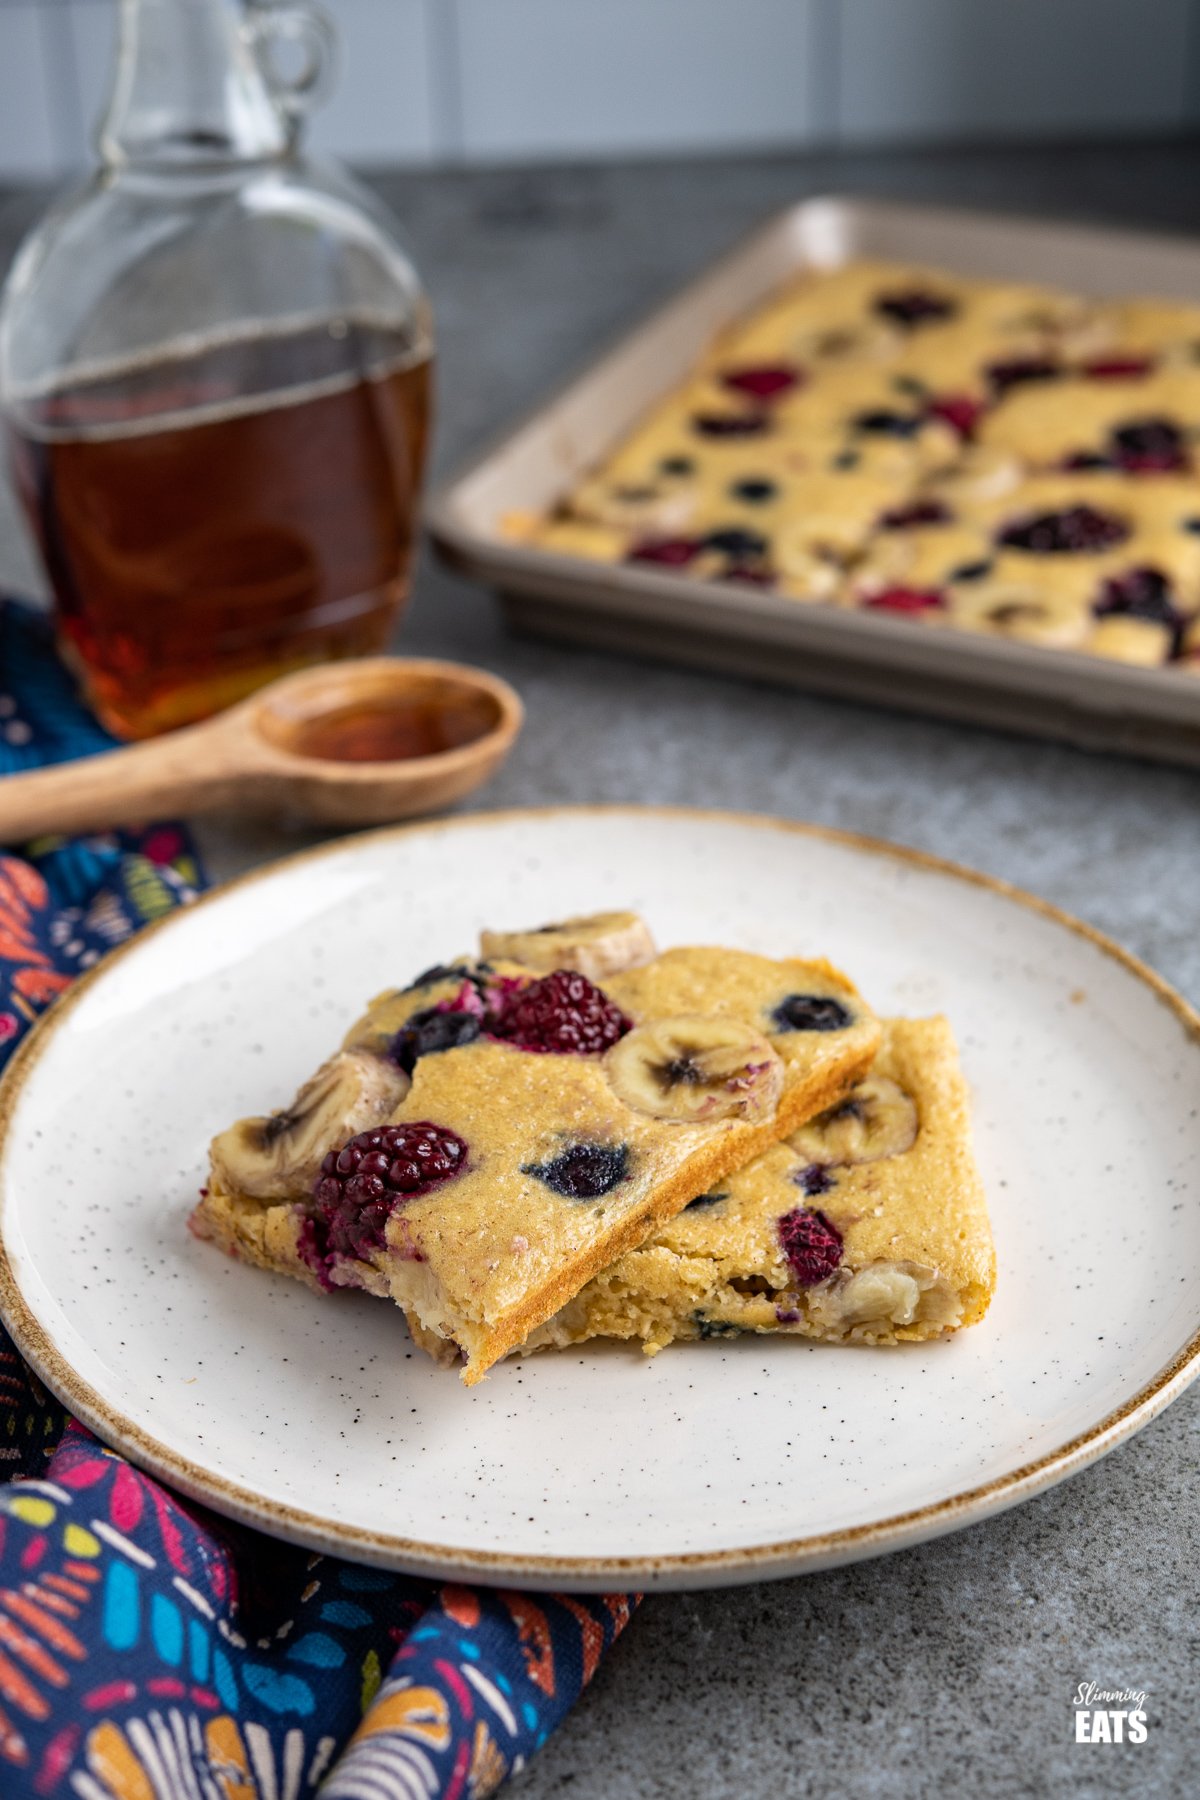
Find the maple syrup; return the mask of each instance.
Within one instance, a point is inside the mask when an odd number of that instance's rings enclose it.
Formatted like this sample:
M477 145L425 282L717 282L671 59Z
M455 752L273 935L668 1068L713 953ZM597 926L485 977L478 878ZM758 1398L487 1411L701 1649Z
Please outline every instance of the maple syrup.
M447 685L408 699L400 697L347 705L296 725L287 734L287 747L299 755L341 762L392 762L433 755L478 741L497 726L500 716L499 704L489 695Z
M140 737L208 716L281 674L316 663L371 654L385 648L407 596L428 427L431 358L427 349L369 322L328 319L287 329L236 328L179 356L127 360L80 373L24 401L8 432L17 486L54 588L61 641L101 719L121 736ZM346 737L342 757L358 761L382 728L367 724ZM397 744L420 741L420 723L393 738ZM385 750L384 760L421 750Z

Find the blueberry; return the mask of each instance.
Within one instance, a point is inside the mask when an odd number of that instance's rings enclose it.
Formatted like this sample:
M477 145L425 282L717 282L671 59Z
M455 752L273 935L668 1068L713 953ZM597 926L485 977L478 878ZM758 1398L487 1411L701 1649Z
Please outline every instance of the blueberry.
M957 304L947 297L921 289L913 289L880 294L874 302L874 311L901 325L910 328L928 322L946 319L955 315L958 310Z
M710 437L743 437L763 435L768 432L768 421L762 413L748 414L693 414L692 426L700 435Z
M429 968L412 981L402 992L409 993L448 980L470 978L472 971L463 963L448 965L435 965Z
M727 1191L721 1190L700 1194L689 1203L685 1210L701 1210L710 1208L726 1200L729 1196Z
M977 561L963 564L952 570L949 577L950 581L969 582L984 578L992 571L993 563L989 558Z
M730 491L733 497L752 504L767 502L775 496L778 490L776 484L771 480L759 478L750 478L734 483Z
M409 1075L421 1057L464 1045L477 1039L481 1034L481 1021L475 1014L464 1011L448 1011L431 1008L413 1014L392 1040L389 1052L391 1059Z
M705 546L730 557L739 559L760 556L767 550L767 539L760 534L746 529L733 527L715 530L705 538Z
M547 1163L522 1166L522 1172L535 1176L554 1191L567 1198L581 1200L594 1199L608 1193L629 1175L630 1154L628 1148L584 1143L573 1146Z
M835 999L824 996L794 994L787 997L776 1006L770 1018L778 1032L798 1030L828 1032L843 1029L852 1023L852 1015Z
M679 455L673 455L661 459L659 466L660 472L667 475L684 476L692 474L695 469L695 464L693 459L687 456Z
M697 1311L692 1315L701 1339L726 1338L736 1337L742 1333L740 1328L727 1322L709 1319Z
M918 416L901 414L884 409L875 409L857 415L853 421L854 429L865 434L894 436L900 438L910 438L919 431L923 420Z
M1182 529L1187 532L1196 535L1200 535L1200 517L1192 517L1182 521Z
M830 1192L836 1185L836 1179L826 1165L815 1163L809 1165L796 1173L793 1179L807 1197L819 1196Z

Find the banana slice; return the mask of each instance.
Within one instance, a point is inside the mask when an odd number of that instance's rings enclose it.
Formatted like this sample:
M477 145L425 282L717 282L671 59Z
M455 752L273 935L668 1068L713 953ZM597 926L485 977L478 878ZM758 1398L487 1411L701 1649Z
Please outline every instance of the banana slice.
M598 983L604 976L647 963L657 952L647 924L633 911L616 911L572 918L528 931L506 932L483 931L480 938L481 954L487 961L510 960L542 974L565 968L575 970Z
M680 1015L635 1027L605 1054L606 1071L616 1093L630 1107L660 1119L704 1124L730 1116L756 1120L774 1113L782 1091L783 1063L766 1038L741 1021L714 1015Z
M896 1081L884 1076L869 1076L858 1084L847 1098L809 1122L786 1141L808 1163L835 1165L864 1163L899 1155L911 1148L918 1132L918 1114L914 1101Z
M289 1107L270 1116L243 1119L213 1141L210 1153L213 1179L225 1191L265 1200L307 1197L327 1151L387 1118L404 1097L411 1082L397 1066L366 1051L338 1052L302 1087Z

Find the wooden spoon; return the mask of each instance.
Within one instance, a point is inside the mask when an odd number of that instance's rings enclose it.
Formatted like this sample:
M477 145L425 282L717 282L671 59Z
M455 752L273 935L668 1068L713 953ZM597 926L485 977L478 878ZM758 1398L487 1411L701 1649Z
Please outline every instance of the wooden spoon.
M379 657L317 667L281 678L212 720L106 754L0 779L0 842L10 843L53 832L73 833L216 809L282 813L343 827L389 822L442 808L464 796L497 771L523 724L523 704L509 684L485 672L449 662Z

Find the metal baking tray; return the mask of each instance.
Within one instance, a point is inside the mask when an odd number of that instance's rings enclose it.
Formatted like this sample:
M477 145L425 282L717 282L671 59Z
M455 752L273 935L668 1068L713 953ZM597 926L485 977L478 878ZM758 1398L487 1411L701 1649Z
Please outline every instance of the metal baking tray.
M540 636L758 677L861 700L1200 766L1200 678L1119 664L1080 653L914 625L876 613L803 603L759 590L568 557L505 540L505 515L549 509L634 426L653 402L682 380L716 333L800 269L836 267L857 256L896 258L978 275L1035 280L1099 296L1150 295L1200 301L1200 241L829 196L805 201L776 216L440 489L427 516L433 540L449 563L498 591L512 625Z

